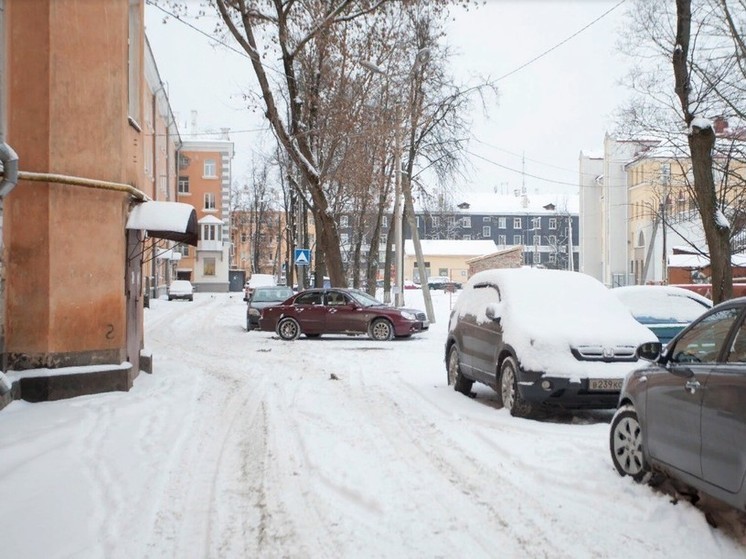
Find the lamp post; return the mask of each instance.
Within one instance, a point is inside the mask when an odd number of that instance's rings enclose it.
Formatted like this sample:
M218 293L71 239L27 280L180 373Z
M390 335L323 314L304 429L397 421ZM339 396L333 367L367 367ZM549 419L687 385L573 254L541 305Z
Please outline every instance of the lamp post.
M403 204L401 198L402 189L401 180L401 148L400 105L397 103L395 115L396 121L395 146L394 168L395 178L395 193L394 214L396 271L396 282L395 307L404 307L403 267L404 263L403 244Z

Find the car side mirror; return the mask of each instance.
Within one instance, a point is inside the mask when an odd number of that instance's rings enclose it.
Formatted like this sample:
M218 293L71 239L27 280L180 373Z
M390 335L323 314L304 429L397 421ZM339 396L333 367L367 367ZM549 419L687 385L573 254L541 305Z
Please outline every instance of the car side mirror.
M501 319L493 305L488 305L485 311L487 318L499 324Z
M662 349L662 344L659 342L651 342L640 345L637 350L637 354L638 358L651 362L655 361L660 357Z

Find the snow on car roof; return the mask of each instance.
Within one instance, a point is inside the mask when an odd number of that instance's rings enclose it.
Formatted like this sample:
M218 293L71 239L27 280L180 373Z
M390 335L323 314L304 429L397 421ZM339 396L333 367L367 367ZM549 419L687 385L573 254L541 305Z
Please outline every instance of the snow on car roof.
M486 309L489 305L500 318L505 342L514 348L523 367L529 370L540 370L563 376L574 376L619 377L626 373L635 363L612 363L577 361L569 348L587 345L607 347L634 346L658 340L654 334L635 320L625 306L600 282L588 275L576 272L528 268L487 270L477 273L470 278L463 293L457 301L454 311L460 316L472 313L480 323L487 323ZM497 302L494 288L480 286L497 285L501 299Z
M639 285L619 287L611 290L637 319L649 322L667 322L687 324L697 318L708 309L712 307L712 301L692 291L677 287L669 286Z

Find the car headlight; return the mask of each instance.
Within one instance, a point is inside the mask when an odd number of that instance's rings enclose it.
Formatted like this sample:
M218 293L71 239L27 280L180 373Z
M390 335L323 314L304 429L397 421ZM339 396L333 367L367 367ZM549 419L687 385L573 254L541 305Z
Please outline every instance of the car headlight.
M260 312L258 309L254 308L249 308L249 312L248 310L249 315L254 317L258 317L260 316Z
M401 316L405 319L413 321L416 320L416 316L413 314L407 311L400 311Z

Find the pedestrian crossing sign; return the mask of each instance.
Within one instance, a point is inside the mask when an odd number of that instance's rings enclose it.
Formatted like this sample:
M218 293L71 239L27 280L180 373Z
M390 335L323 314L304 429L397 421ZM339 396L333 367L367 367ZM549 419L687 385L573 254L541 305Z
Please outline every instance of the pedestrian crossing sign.
M309 266L311 257L310 249L295 249L294 254L294 259L295 265L300 266Z

